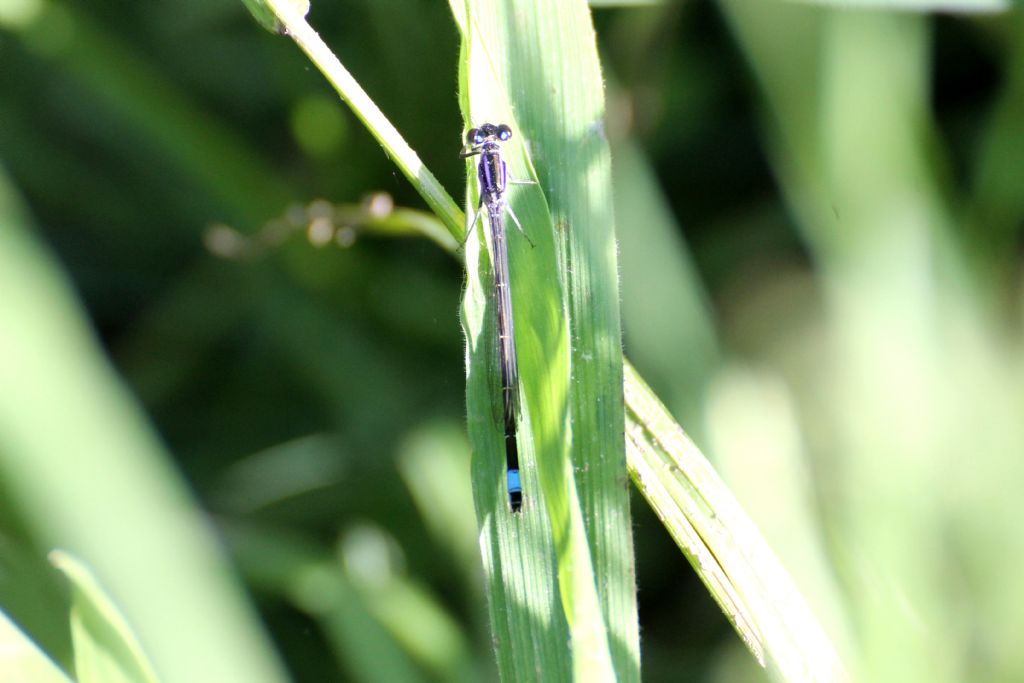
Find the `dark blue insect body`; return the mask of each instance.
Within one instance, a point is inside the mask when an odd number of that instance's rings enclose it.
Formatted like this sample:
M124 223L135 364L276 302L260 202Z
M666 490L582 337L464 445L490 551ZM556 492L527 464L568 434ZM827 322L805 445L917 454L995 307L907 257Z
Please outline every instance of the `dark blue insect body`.
M523 228L507 203L506 190L508 181L506 165L501 156L499 143L511 139L511 129L505 124L497 126L488 123L472 129L466 135L466 145L461 154L463 158L480 155L477 170L480 192L480 200L474 226L486 207L491 231L499 348L501 363L501 383L507 474L507 487L510 507L513 512L518 512L522 505L522 492L517 441L517 415L518 367L515 342L504 215L507 210L521 232Z

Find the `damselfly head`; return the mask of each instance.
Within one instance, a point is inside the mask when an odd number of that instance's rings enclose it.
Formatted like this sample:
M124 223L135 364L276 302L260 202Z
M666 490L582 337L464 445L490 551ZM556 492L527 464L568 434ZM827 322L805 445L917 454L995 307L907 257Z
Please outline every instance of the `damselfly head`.
M493 140L508 141L512 136L511 128L505 124L496 125L489 123L485 123L478 128L473 128L468 131L466 135L466 140L469 145L477 146L482 145L488 140Z

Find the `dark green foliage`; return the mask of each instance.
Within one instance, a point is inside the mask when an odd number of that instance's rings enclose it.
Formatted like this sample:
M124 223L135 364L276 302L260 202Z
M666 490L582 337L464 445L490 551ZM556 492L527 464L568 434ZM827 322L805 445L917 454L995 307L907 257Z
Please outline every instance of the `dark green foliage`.
M459 302L465 274L448 252L453 215L426 203L289 38L257 29L245 6L269 29L278 27L260 0L194 0L162 3L44 2L23 15L0 6L0 545L0 607L68 672L72 669L64 582L45 560L58 543L88 564L124 612L165 680L186 680L213 660L253 681L397 680L492 680L497 676L473 511ZM715 463L792 573L856 673L871 681L1015 680L1022 675L1019 504L1021 433L1019 300L1024 36L1019 13L976 19L845 12L781 3L741 1L599 11L596 28L606 65L626 352ZM447 6L427 0L315 3L308 19L452 197L464 197L458 88L459 34ZM751 680L757 669L645 502L634 500L644 680ZM217 568L221 549L234 561L232 574ZM544 129L529 104L516 114ZM556 230L565 206L549 201Z

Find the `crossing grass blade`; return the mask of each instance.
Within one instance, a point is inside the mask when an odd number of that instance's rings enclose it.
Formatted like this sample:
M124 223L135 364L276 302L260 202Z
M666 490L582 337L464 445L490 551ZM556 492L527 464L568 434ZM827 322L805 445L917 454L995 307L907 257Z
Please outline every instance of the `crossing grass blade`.
M790 577L751 520L697 447L693 444L632 367L627 365L625 391L630 474L639 488L758 662L780 681L809 681L817 683L844 683L849 677L834 647Z

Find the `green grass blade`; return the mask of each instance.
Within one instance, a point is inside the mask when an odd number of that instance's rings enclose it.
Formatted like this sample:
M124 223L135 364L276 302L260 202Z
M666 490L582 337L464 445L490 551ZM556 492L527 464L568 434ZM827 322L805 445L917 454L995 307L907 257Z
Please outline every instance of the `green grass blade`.
M50 554L51 563L68 579L71 590L71 628L73 641L76 679L81 683L154 683L158 680L132 629L86 565L69 553L55 551Z
M270 683L284 679L278 664L237 586L231 581L217 547L144 416L111 371L70 290L53 261L32 236L17 197L0 172L0 329L18 332L0 335L0 385L9 389L0 400L0 477L19 495L11 500L43 546L71 548L93 566L131 621L160 675L169 680L241 680Z
M540 186L514 192L513 204L535 246L509 236L513 300L525 411L522 429L525 496L542 497L554 544L559 595L547 587L552 559L520 554L523 547L543 548L547 531L538 522L536 502L528 507L521 521L508 518L502 487L503 441L493 414L498 383L493 368L493 312L490 308L491 273L481 245L487 238L486 225L466 249L468 280L463 319L469 340L469 404L471 438L475 446L478 513L493 549L490 565L492 609L504 677L531 678L548 666L566 666L561 654L553 653L554 663L530 661L538 655L537 640L552 638L539 632L532 604L546 599L554 614L561 610L572 644L570 667L576 680L639 679L639 664L635 592L622 433L621 350L608 147L602 131L603 89L589 16L585 3L515 2L469 2L465 11L462 103L468 126L488 121L509 123L518 136L506 148L511 176L537 178Z
M70 679L4 612L0 609L0 672L4 673L5 679L14 683L70 683Z
M625 388L630 471L634 480L755 657L780 681L838 683L848 678L836 651L778 559L713 468L632 368L627 365Z
M473 450L472 473L477 514L483 528L481 536L491 619L502 680L537 680L541 671L559 680L570 680L573 662L565 646L571 637L554 579L557 572L550 527L540 493L539 478L531 456L532 431L521 427L519 443L524 492L524 510L518 518L510 518L504 484L505 454L499 416L496 344L493 303L489 294L494 286L486 245L487 226L480 226L465 246L467 280L461 320L467 337L467 382L468 430ZM517 330L558 325L561 309L557 278L542 290L540 298L532 299L529 312L521 304L522 273L513 265L512 288ZM538 246L539 257L554 264L549 214L539 192L515 192L514 208ZM520 145L507 145L510 173L530 178ZM568 355L564 349L549 351L561 364L562 402L551 410L560 411L563 426L568 408L564 400ZM537 357L536 349L519 347L520 371L525 377ZM519 240L510 240L510 262L517 265L521 256ZM519 131L505 104L495 115ZM528 415L535 414L528 389L524 387ZM564 445L560 433L548 450ZM563 451L548 462L566 462ZM463 55L472 51L464 42ZM562 340L566 334L564 328L557 333ZM547 329L548 340L556 331ZM463 67L461 80L468 77ZM545 311L553 320L544 319Z

